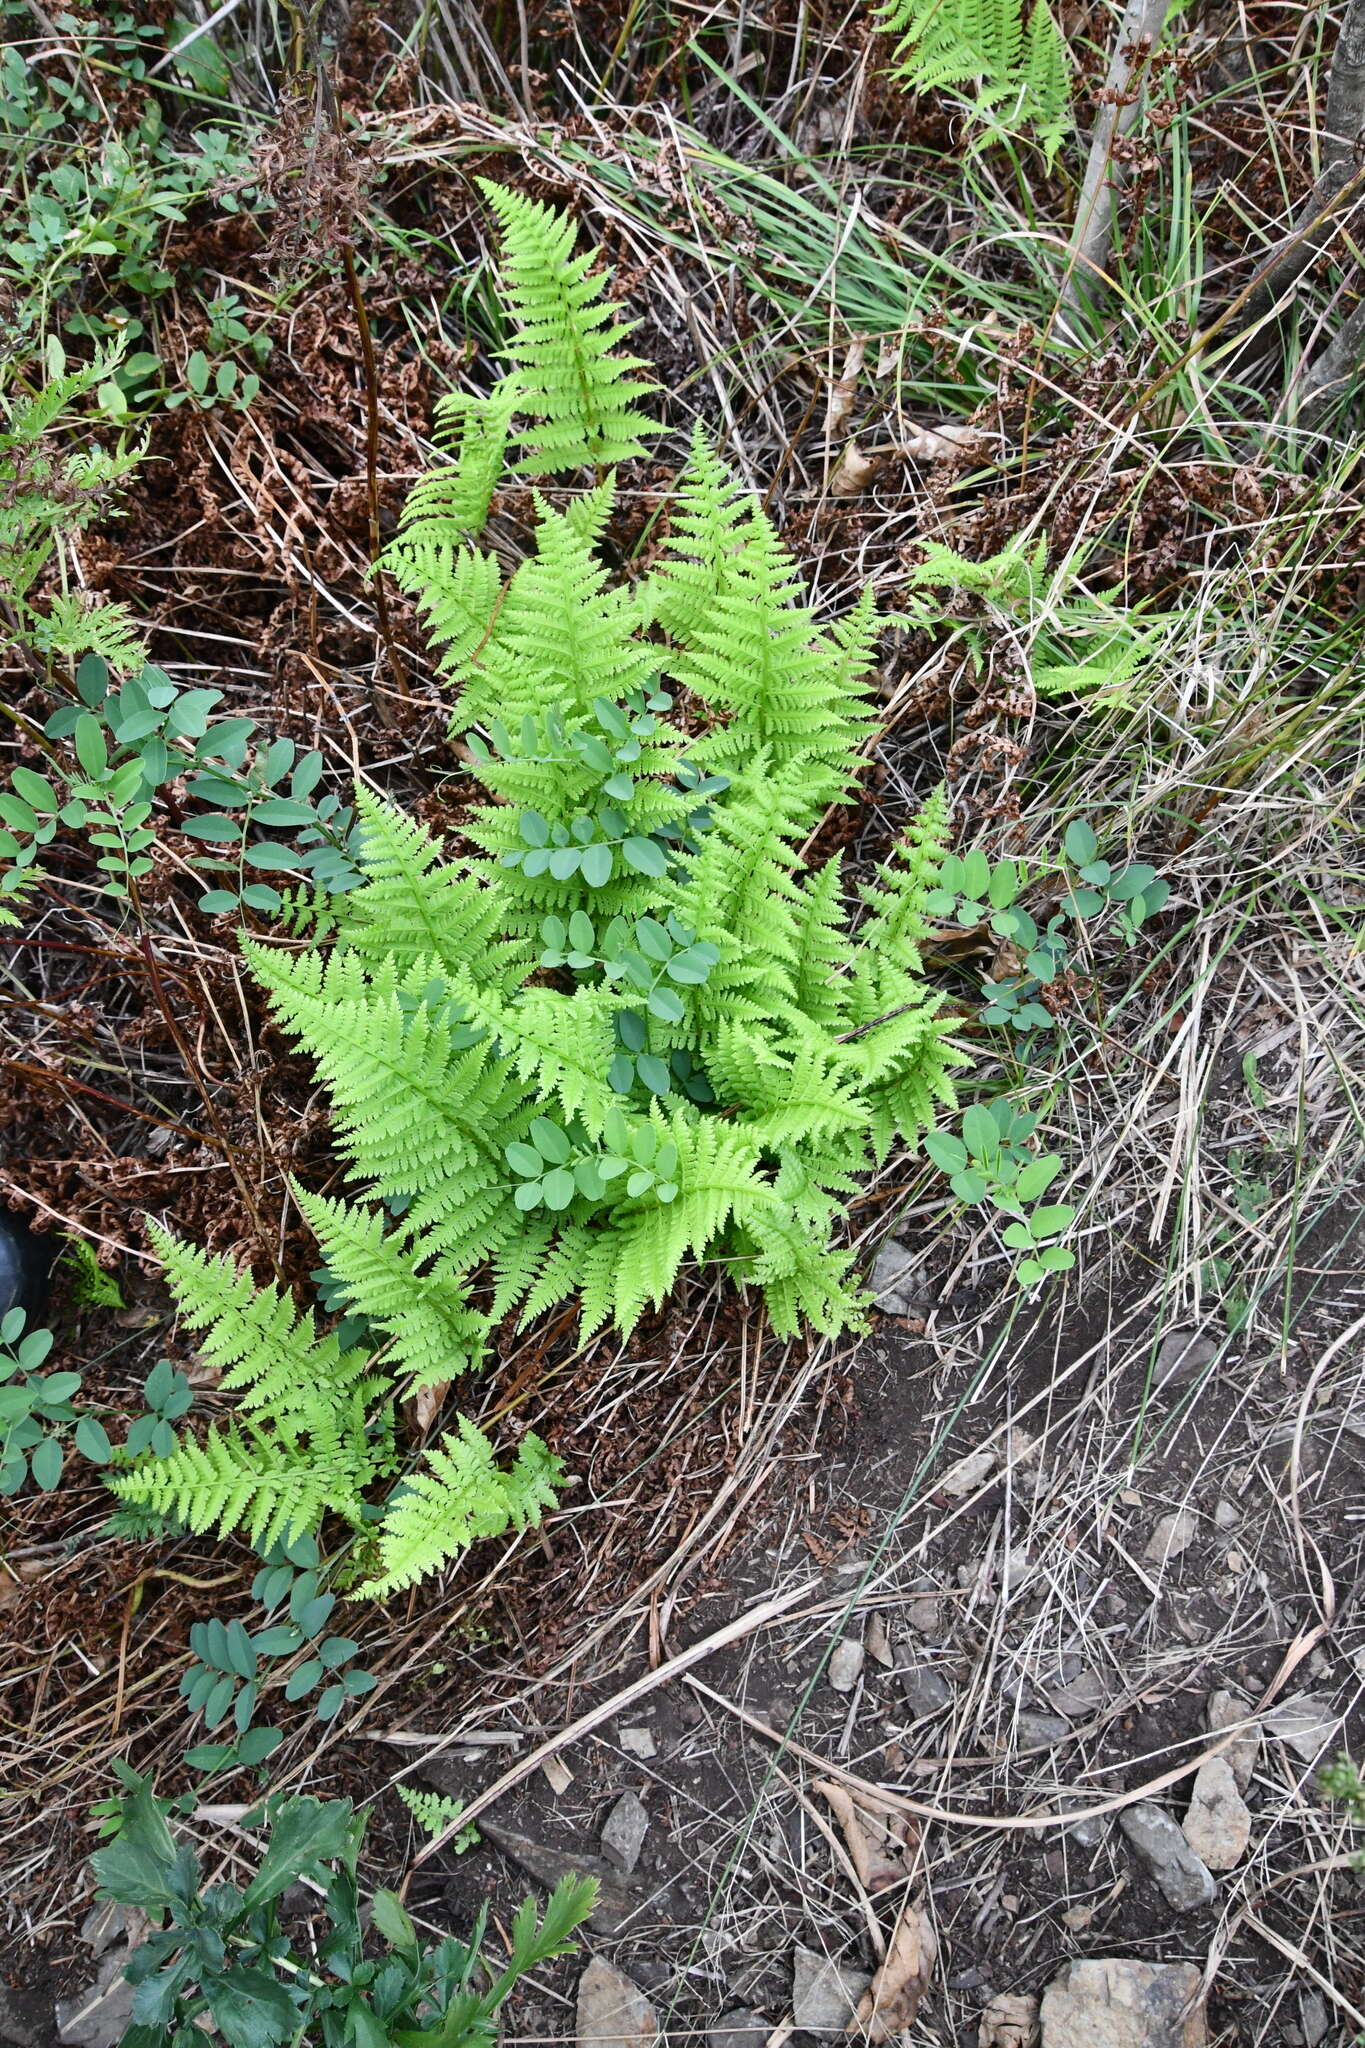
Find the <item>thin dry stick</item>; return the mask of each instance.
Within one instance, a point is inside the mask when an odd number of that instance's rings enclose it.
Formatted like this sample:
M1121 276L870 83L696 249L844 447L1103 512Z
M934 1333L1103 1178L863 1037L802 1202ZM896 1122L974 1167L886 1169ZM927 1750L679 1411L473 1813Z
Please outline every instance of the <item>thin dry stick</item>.
M1325 246L1320 230L1337 211L1348 189L1358 185L1356 146L1365 124L1365 0L1348 0L1329 74L1319 175L1290 235L1271 253L1244 305L1238 332L1256 327L1272 311L1275 300L1307 270Z
M1093 288L1105 281L1111 251L1115 197L1121 172L1114 159L1114 144L1131 130L1141 109L1144 79L1164 22L1167 0L1128 0L1106 74L1076 214L1073 248L1064 293L1067 303L1077 304L1083 280Z

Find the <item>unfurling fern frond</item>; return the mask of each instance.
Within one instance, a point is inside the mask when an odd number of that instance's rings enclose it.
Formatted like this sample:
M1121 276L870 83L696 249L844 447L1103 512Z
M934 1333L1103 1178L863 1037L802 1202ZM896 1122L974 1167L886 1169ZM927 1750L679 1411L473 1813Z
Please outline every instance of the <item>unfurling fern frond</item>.
M510 1527L538 1526L544 1509L555 1505L555 1488L563 1479L562 1465L536 1437L527 1435L511 1468L499 1470L492 1446L470 1420L461 1417L458 1433L450 1433L426 1452L426 1469L410 1473L389 1505L379 1532L379 1570L359 1588L362 1594L378 1598L399 1590L442 1566L479 1538L502 1534Z
M519 384L517 409L536 423L527 433L527 451L514 466L523 474L544 475L580 467L585 461L607 468L646 452L645 437L659 431L639 405L653 387L633 373L646 366L641 358L619 353L619 345L628 338L631 325L615 321L600 279L592 275L593 252L574 257L575 223L514 191L481 179L479 185L499 221L504 236L499 278L519 326L509 348Z

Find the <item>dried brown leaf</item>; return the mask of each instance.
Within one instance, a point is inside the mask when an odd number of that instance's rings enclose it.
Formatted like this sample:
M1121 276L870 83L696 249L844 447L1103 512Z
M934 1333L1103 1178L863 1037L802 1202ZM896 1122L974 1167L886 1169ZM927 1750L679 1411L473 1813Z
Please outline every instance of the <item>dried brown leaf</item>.
M837 1781L819 1780L813 1786L825 1799L839 1821L856 1873L866 1893L873 1894L914 1874L919 1851L918 1829L908 1816L866 1806Z
M937 1941L922 1896L906 1902L894 1929L886 1955L846 2032L862 2034L873 2044L888 2041L911 2025L931 1978L937 1955Z
M850 441L845 447L830 477L829 487L831 494L837 497L849 497L857 495L868 488L880 465L879 459L862 453L856 442Z
M829 440L841 431L851 412L859 376L865 360L866 350L866 337L855 337L846 354L840 377L830 386L823 426L824 437Z

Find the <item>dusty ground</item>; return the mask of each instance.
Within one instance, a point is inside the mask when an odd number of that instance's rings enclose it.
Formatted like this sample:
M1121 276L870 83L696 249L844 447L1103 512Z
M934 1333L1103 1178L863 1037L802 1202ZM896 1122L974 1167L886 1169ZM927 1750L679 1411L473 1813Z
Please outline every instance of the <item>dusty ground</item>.
M1038 1991L1068 1957L1119 1954L1198 1963L1211 1987L1215 2039L1293 2045L1349 2034L1365 2001L1358 1878L1338 1867L1341 1823L1315 1786L1313 1759L1360 1741L1365 1619L1358 1609L1364 1406L1356 1197L1350 1191L1301 1241L1280 1344L1206 1329L1164 1387L1151 1385L1159 1307L1141 1285L1097 1285L1067 1313L991 1334L931 1311L922 1336L887 1318L861 1352L851 1415L788 1452L780 1484L707 1585L654 1599L635 1617L636 1653L627 1623L596 1651L438 1731L419 1719L395 1757L443 1790L470 1799L588 1714L601 1719L493 1801L484 1841L454 1864L425 1864L412 1892L434 1919L463 1918L486 1888L510 1906L541 1853L597 1858L602 1827L622 1794L638 1796L650 1821L636 1873L593 1943L647 1991L680 2039L745 2006L774 2031L790 2025L792 1947L798 1943L868 1972L907 1892L925 1891L942 1950L913 2038L973 2040L976 2016L996 1991ZM1135 1793L1209 1747L1208 1699L1224 1689L1245 1697L1256 1740L1250 1844L1206 1908L1175 1915L1109 1815L1067 1826L1046 1816ZM852 1870L835 1814L817 1787L823 1765L948 1815L911 1824L900 1877L870 1899ZM1275 1705L1307 1694L1322 1726L1304 1751L1276 1734ZM549 1993L512 2020L518 2034L561 2033L566 2011ZM851 1691L831 1685L830 1652L842 1642L864 1652ZM669 1676L699 1643L749 1617L739 1640ZM1178 1818L1188 1801L1188 1778L1154 1795ZM1163 1559L1158 1525L1171 1513L1189 1517ZM416 1735L440 1733L440 1757L423 1762Z

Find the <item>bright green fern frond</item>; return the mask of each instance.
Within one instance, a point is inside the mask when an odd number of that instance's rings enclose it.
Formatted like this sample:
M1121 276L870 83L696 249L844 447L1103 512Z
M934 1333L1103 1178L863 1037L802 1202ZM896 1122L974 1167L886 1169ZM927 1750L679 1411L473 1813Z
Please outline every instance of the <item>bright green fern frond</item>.
M1072 68L1069 51L1046 0L1033 0L1024 32L1021 70L1020 117L1033 125L1046 158L1051 162L1069 129Z
M466 1418L461 1418L457 1433L449 1433L426 1452L426 1469L408 1475L379 1527L379 1571L358 1590L369 1597L384 1597L441 1568L477 1539L540 1523L543 1511L556 1503L555 1487L562 1480L562 1466L533 1435L525 1438L515 1464L507 1471L499 1470L490 1441Z
M298 1206L318 1239L328 1267L344 1291L348 1307L364 1315L390 1339L383 1363L410 1376L408 1389L441 1384L481 1363L489 1328L488 1318L471 1310L466 1287L443 1264L423 1273L424 1248L406 1243L406 1232L387 1232L383 1215L347 1202L314 1195L295 1187Z
M848 954L840 859L836 854L798 886L798 904L795 922L795 956L791 967L795 1015L824 1031L836 1032L842 1027L844 1012L844 988L841 973Z
M452 1015L436 962L418 962L402 977L388 961L368 975L361 959L345 951L293 956L244 940L245 957L270 995L280 1026L307 1048L331 1094L340 1131L355 1168L389 1198L425 1192L424 1220L487 1192L498 1202L505 1175L497 1138L498 1127L520 1105L521 1091L482 1033ZM460 985L475 989L467 968Z
M891 861L879 867L875 884L861 886L860 893L873 912L859 927L857 960L876 965L888 961L911 974L920 971L918 942L926 926L925 899L934 886L948 848L950 816L946 785L939 785L929 796L895 848Z
M859 648L870 630L868 614L860 610L847 646L819 634L810 609L799 601L799 580L794 562L763 515L756 511L745 526L743 554L721 576L719 590L691 631L687 653L669 665L680 681L727 717L725 724L706 736L694 753L707 767L731 774L761 748L778 770L799 759L803 762L807 817L813 824L828 804L844 795L869 724L865 685L855 670Z
M751 772L718 810L678 898L678 914L699 936L718 946L722 960L693 998L694 1014L706 1029L725 1016L769 1015L792 999L792 972L796 963L803 900L792 876L798 860L794 847L809 823L806 802L809 784L800 762L774 773L761 753Z
M484 527L496 485L502 475L513 415L518 403L519 387L515 378L505 378L484 399L464 393L447 393L436 406L435 437L439 445L453 453L453 463L422 475L410 491L401 514L397 533L385 554L386 564L396 573L419 551L465 547Z
M469 663L488 642L502 599L502 573L496 558L445 540L414 533L397 539L383 558L402 590L415 597L433 643L444 650L437 666L461 683L469 676Z
M661 565L646 581L641 600L650 616L681 649L690 648L717 600L743 563L746 539L763 516L756 497L736 484L699 421L693 431L689 460L679 478Z
M349 1450L287 1443L261 1429L230 1427L212 1432L202 1445L188 1436L168 1458L149 1458L106 1481L120 1500L178 1520L198 1534L213 1528L222 1536L243 1528L252 1542L264 1547L314 1531L326 1512L335 1512L354 1526L363 1519L363 1488L374 1478L374 1468L357 1446Z
M372 972L391 958L403 974L422 958L451 973L466 967L480 980L510 977L526 957L497 943L499 916L497 901L472 872L441 863L439 847L423 825L357 784L355 802L361 832L360 861L367 881L344 898L342 941Z
M615 1050L612 1020L619 1000L610 989L579 986L571 996L552 989L527 986L509 1003L490 990L476 989L468 978L455 984L466 1018L495 1038L508 1065L525 1080L534 1081L544 1100L557 1096L566 1116L581 1116L591 1131L598 1132L614 1097L605 1078Z
M627 1202L612 1212L611 1228L593 1232L581 1285L583 1338L611 1317L624 1334L634 1327L647 1302L661 1306L686 1255L705 1256L733 1213L757 1220L769 1214L774 1196L760 1170L757 1149L748 1135L713 1118L691 1121L685 1112L675 1112L665 1123L678 1152L677 1196L668 1204L646 1196L639 1204Z
M198 1347L201 1358L220 1375L220 1388L238 1393L239 1406L278 1429L319 1434L334 1427L370 1386L368 1353L360 1349L343 1351L334 1336L317 1337L311 1313L299 1314L291 1300L276 1287L256 1288L248 1272L239 1271L225 1258L210 1256L149 1221L148 1236L162 1262L183 1321L200 1334Z
M902 83L923 94L958 85L976 85L979 110L1006 124L1032 122L1048 159L1053 156L1066 129L1069 106L1070 66L1066 46L1044 0L1034 0L1025 23L1022 7L1028 0L882 0L877 27L900 38L892 70Z
M523 717L558 710L570 725L586 723L596 697L617 701L633 689L647 687L656 667L655 652L633 637L639 617L639 605L628 590L608 588L607 570L569 517L541 507L536 556L523 563L510 582L494 631L470 672L455 717L460 731L497 718L515 732Z
M480 187L499 220L503 237L501 284L520 325L509 349L521 386L519 409L538 423L527 434L528 451L515 466L525 475L553 474L589 463L609 467L646 452L646 439L659 431L638 403L654 388L633 373L645 366L642 359L617 352L631 325L616 321L601 278L591 275L593 252L574 257L575 222L517 193L480 178Z

